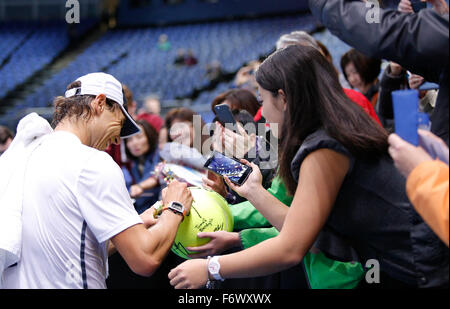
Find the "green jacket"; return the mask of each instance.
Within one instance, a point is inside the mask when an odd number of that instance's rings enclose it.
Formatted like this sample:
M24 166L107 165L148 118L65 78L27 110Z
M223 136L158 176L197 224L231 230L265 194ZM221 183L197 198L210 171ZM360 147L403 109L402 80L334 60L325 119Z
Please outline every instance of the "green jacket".
M323 253L315 254L308 252L304 257L303 261L310 285L311 289L334 289L355 288L364 276L364 271L362 265L358 263L345 263L332 260L327 258ZM279 233L256 209L249 201L233 205L229 205L234 218L234 230L239 232L242 245L244 249L251 247L261 242L271 238L276 237ZM277 176L274 179L271 186L268 190L271 194L287 206L291 205L293 197L289 196L281 178Z

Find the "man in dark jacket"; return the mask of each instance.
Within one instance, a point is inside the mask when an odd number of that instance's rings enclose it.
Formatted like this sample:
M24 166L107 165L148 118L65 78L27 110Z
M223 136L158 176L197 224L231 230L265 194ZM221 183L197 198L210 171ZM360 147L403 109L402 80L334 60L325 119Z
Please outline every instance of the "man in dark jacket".
M422 76L429 81L439 83L440 89L432 119L431 131L449 143L448 61L449 51L449 19L448 14L442 16L431 9L424 9L416 14L407 14L388 9L382 9L361 1L341 0L309 0L310 8L314 16L318 18L332 33L347 43L370 57L383 58L397 63L411 72ZM376 15L380 18L370 18L375 10L379 10Z

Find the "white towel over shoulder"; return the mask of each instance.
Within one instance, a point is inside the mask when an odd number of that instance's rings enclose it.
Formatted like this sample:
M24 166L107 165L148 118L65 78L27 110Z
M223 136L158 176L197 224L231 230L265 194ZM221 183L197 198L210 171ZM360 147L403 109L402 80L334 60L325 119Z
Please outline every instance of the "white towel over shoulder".
M44 137L53 131L47 120L35 113L31 113L20 120L17 129L17 133L9 148L0 158L0 279L1 279L4 269L18 262L21 254L22 238L22 209L24 177L29 156L33 151L42 141Z

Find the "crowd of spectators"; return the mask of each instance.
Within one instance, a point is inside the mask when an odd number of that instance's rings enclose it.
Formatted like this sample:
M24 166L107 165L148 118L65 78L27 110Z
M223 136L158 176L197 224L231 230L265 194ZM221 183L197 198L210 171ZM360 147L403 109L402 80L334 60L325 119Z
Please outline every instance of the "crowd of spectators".
M370 24L365 21L366 4L359 1L333 0L309 0L311 11L332 32L353 47L340 58L340 70L334 66L330 53L324 44L303 31L288 32L275 43L276 51L265 59L251 61L238 71L234 79L234 87L217 96L210 104L213 114L217 105L227 104L237 123L237 131L232 131L221 125L217 114L211 123L205 123L200 116L187 107L172 108L162 117L159 98L151 96L143 102L135 102L131 89L123 85L129 113L141 130L138 134L111 145L106 150L120 167L137 214L143 214L160 199L168 183L163 164L172 163L203 173L203 186L218 193L227 200L234 218L234 230L203 233L197 237L212 239L205 246L190 248L192 260L184 261L170 252L153 277L139 278L126 267L126 261L118 255L110 257L109 287L201 288L212 281L207 271L211 256L218 256L221 267L219 276L228 280L215 282L219 288L373 288L364 278L368 270L367 260L378 259L382 278L376 287L448 287L449 260L448 211L448 7L445 1L427 1L434 7L415 12L409 0L401 0L397 10L380 9L380 23ZM417 89L418 111L429 115L431 131L418 130L421 145L412 145L395 133L395 119L405 115L394 115L392 91ZM254 169L242 187L201 168L211 151L218 151L242 160ZM189 66L198 64L192 51L179 50L174 65ZM5 151L15 136L8 129L0 127L0 155ZM171 49L167 36L161 35L157 46L162 52ZM211 70L211 80L217 79L221 74ZM424 86L431 81L434 86Z

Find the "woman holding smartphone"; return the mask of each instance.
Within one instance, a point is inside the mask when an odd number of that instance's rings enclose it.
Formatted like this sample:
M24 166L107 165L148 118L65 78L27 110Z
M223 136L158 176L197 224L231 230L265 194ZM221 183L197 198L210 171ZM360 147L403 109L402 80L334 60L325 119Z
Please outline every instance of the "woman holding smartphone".
M253 172L240 188L227 180L228 185L251 202L270 223L280 231L279 235L248 249L233 254L186 261L168 273L171 284L176 288L200 288L210 280L261 276L281 271L299 263L311 247L317 248L327 255L341 261L357 260L366 268L375 259L379 264L380 283L375 287L439 287L448 285L448 249L433 233L414 210L405 195L405 179L396 169L388 154L387 133L360 108L348 99L342 89L330 63L314 48L302 46L290 46L275 53L264 62L256 73L256 77L263 102L263 116L270 122L279 124L281 133L279 174L293 198L290 208L279 201L261 186L261 175L257 167L252 164Z

